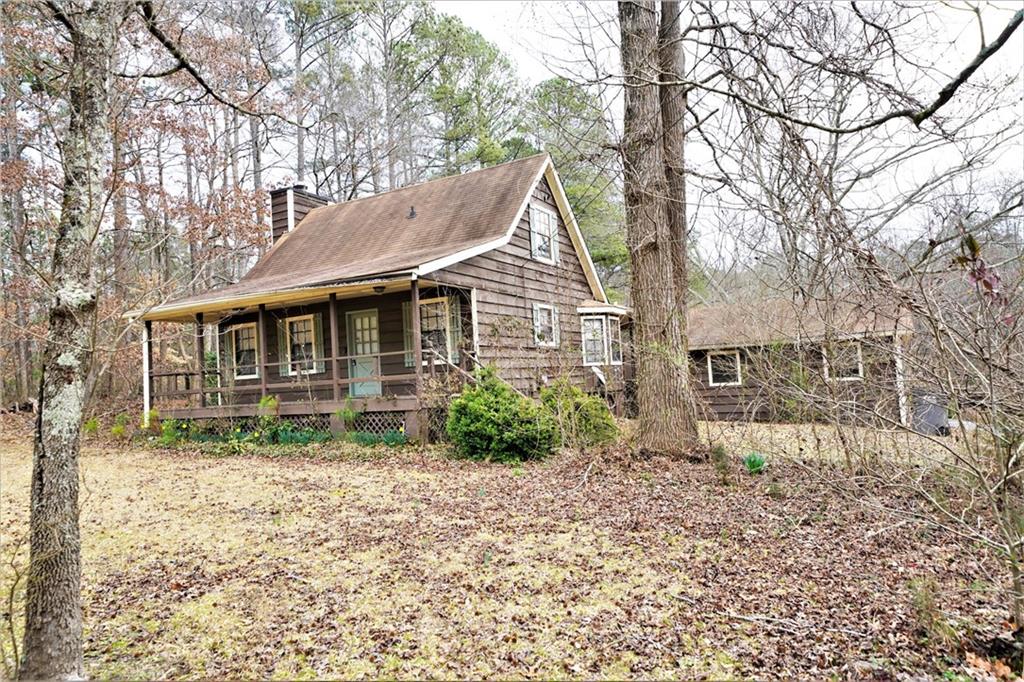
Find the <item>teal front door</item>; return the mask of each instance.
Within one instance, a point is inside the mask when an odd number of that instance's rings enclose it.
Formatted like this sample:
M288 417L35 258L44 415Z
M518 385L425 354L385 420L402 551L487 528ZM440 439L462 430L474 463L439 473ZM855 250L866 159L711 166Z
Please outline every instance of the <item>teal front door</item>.
M351 357L348 361L348 375L353 380L349 385L349 394L354 397L369 397L381 395L381 381L354 381L359 378L380 376L380 372L378 315L376 309L347 312L348 353Z

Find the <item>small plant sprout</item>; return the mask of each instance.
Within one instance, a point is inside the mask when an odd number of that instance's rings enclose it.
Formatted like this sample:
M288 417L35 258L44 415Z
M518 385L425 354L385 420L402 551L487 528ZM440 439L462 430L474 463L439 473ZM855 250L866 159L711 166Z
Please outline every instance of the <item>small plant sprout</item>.
M754 475L762 473L765 469L767 465L767 459L763 454L756 452L752 452L743 458L743 463L749 474Z
M82 427L83 433L89 436L93 436L98 432L100 424L98 418L94 416L88 419L84 422Z

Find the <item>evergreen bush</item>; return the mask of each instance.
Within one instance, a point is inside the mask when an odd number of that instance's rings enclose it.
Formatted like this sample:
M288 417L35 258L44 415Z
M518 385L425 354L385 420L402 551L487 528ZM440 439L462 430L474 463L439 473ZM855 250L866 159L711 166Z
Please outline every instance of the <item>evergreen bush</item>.
M465 390L451 402L446 429L458 452L467 458L504 462L516 462L544 457L552 452L558 442L555 422L550 412L539 404L515 393L509 386L498 379L493 369L488 368L477 372L477 382Z
M598 396L589 395L563 377L541 390L540 396L542 404L552 415L558 430L560 444L568 447L583 448L615 441L619 432L612 415L605 400Z

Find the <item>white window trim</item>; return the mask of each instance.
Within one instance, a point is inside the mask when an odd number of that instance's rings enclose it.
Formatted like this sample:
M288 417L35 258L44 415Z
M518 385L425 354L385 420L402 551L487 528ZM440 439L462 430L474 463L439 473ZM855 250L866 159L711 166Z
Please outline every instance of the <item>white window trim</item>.
M712 387L718 387L741 386L743 382L742 369L742 365L739 348L732 350L723 350L709 351L706 357L708 384ZM729 382L715 382L712 369L712 356L731 356L734 358L737 371L737 381Z
M581 353L583 357L583 367L619 366L623 365L623 358L621 328L621 319L617 316L611 316L604 314L593 314L589 315L581 315ZM600 320L602 325L603 347L603 362L587 362L584 343L585 339L585 324L586 320ZM613 324L618 325L618 334L620 350L620 360L614 360L612 354L612 344L611 329Z
M284 320L285 346L288 357L287 367L291 375L301 374L306 375L317 373L316 360L318 356L317 340L315 331L316 325L313 314L309 314L300 316L286 317ZM309 359L314 365L309 369L296 369L292 366L294 361L291 355L292 350L291 338L290 323L294 321L301 321L308 319L310 322L311 344L313 351L313 357Z
M554 265L559 264L559 257L558 238L559 234L558 225L558 218L555 212L544 206L530 203L530 242L531 258L536 261ZM539 225L534 215L538 213L542 213L548 216L548 224L550 228L551 250L551 257L549 258L537 255L536 250L537 241L535 235L539 234L538 229Z
M559 323L559 317L557 307L553 304L533 303L533 321L534 341L536 346L541 347L546 347L557 348L560 342ZM549 341L541 341L539 337L539 313L542 309L551 311L552 327L552 339Z
M615 366L621 366L623 362L624 353L622 345L621 324L621 320L617 315L613 316L610 315L606 317L606 332L607 354L610 365ZM616 325L618 331L619 351L620 357L617 361L613 358L612 351L612 339L611 332L612 324Z
M586 315L581 317L581 350L584 367L599 367L607 365L610 357L610 348L608 334L607 322L605 316L601 315ZM587 361L585 341L586 343L586 321L595 320L601 321L602 325L603 347L603 360L599 362Z
M420 312L420 328L421 343L422 345L422 307L429 304L444 303L444 320L446 336L448 348L448 361L452 362L454 340L453 331L451 325L450 296L441 296L432 298L419 300ZM442 365L447 364L444 359L435 356L431 359L434 365ZM431 360L423 359L421 364L426 367Z
M823 362L823 370L825 379L831 381L862 381L864 378L864 369L862 349L862 345L860 341L841 341L837 343L844 344L850 343L855 344L857 351L857 359L858 371L856 376L838 377L830 377L828 353L827 347L823 346L821 351Z
M232 340L231 348L233 355L238 349L237 338L233 335L239 329L251 327L254 333L254 338L256 357L255 373L249 374L238 374L238 368L235 356L231 358L234 380L255 379L259 379L259 335L256 328L257 326L256 322L242 323L232 325L227 328L227 332L232 335L231 342Z

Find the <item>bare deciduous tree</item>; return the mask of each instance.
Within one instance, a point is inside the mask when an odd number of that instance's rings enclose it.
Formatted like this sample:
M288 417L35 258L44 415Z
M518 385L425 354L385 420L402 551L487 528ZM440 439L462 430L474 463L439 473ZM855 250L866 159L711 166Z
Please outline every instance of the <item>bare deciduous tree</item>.
M26 679L83 678L80 545L78 521L78 465L79 437L87 377L92 356L90 339L96 311L96 287L91 268L91 253L102 215L101 199L107 166L112 69L120 28L130 9L129 3L103 2L83 7L49 2L46 9L52 20L60 23L70 44L66 81L71 120L62 146L64 171L62 211L54 240L49 282L51 292L48 331L44 347L32 478L30 567L27 583L26 626L20 675Z

